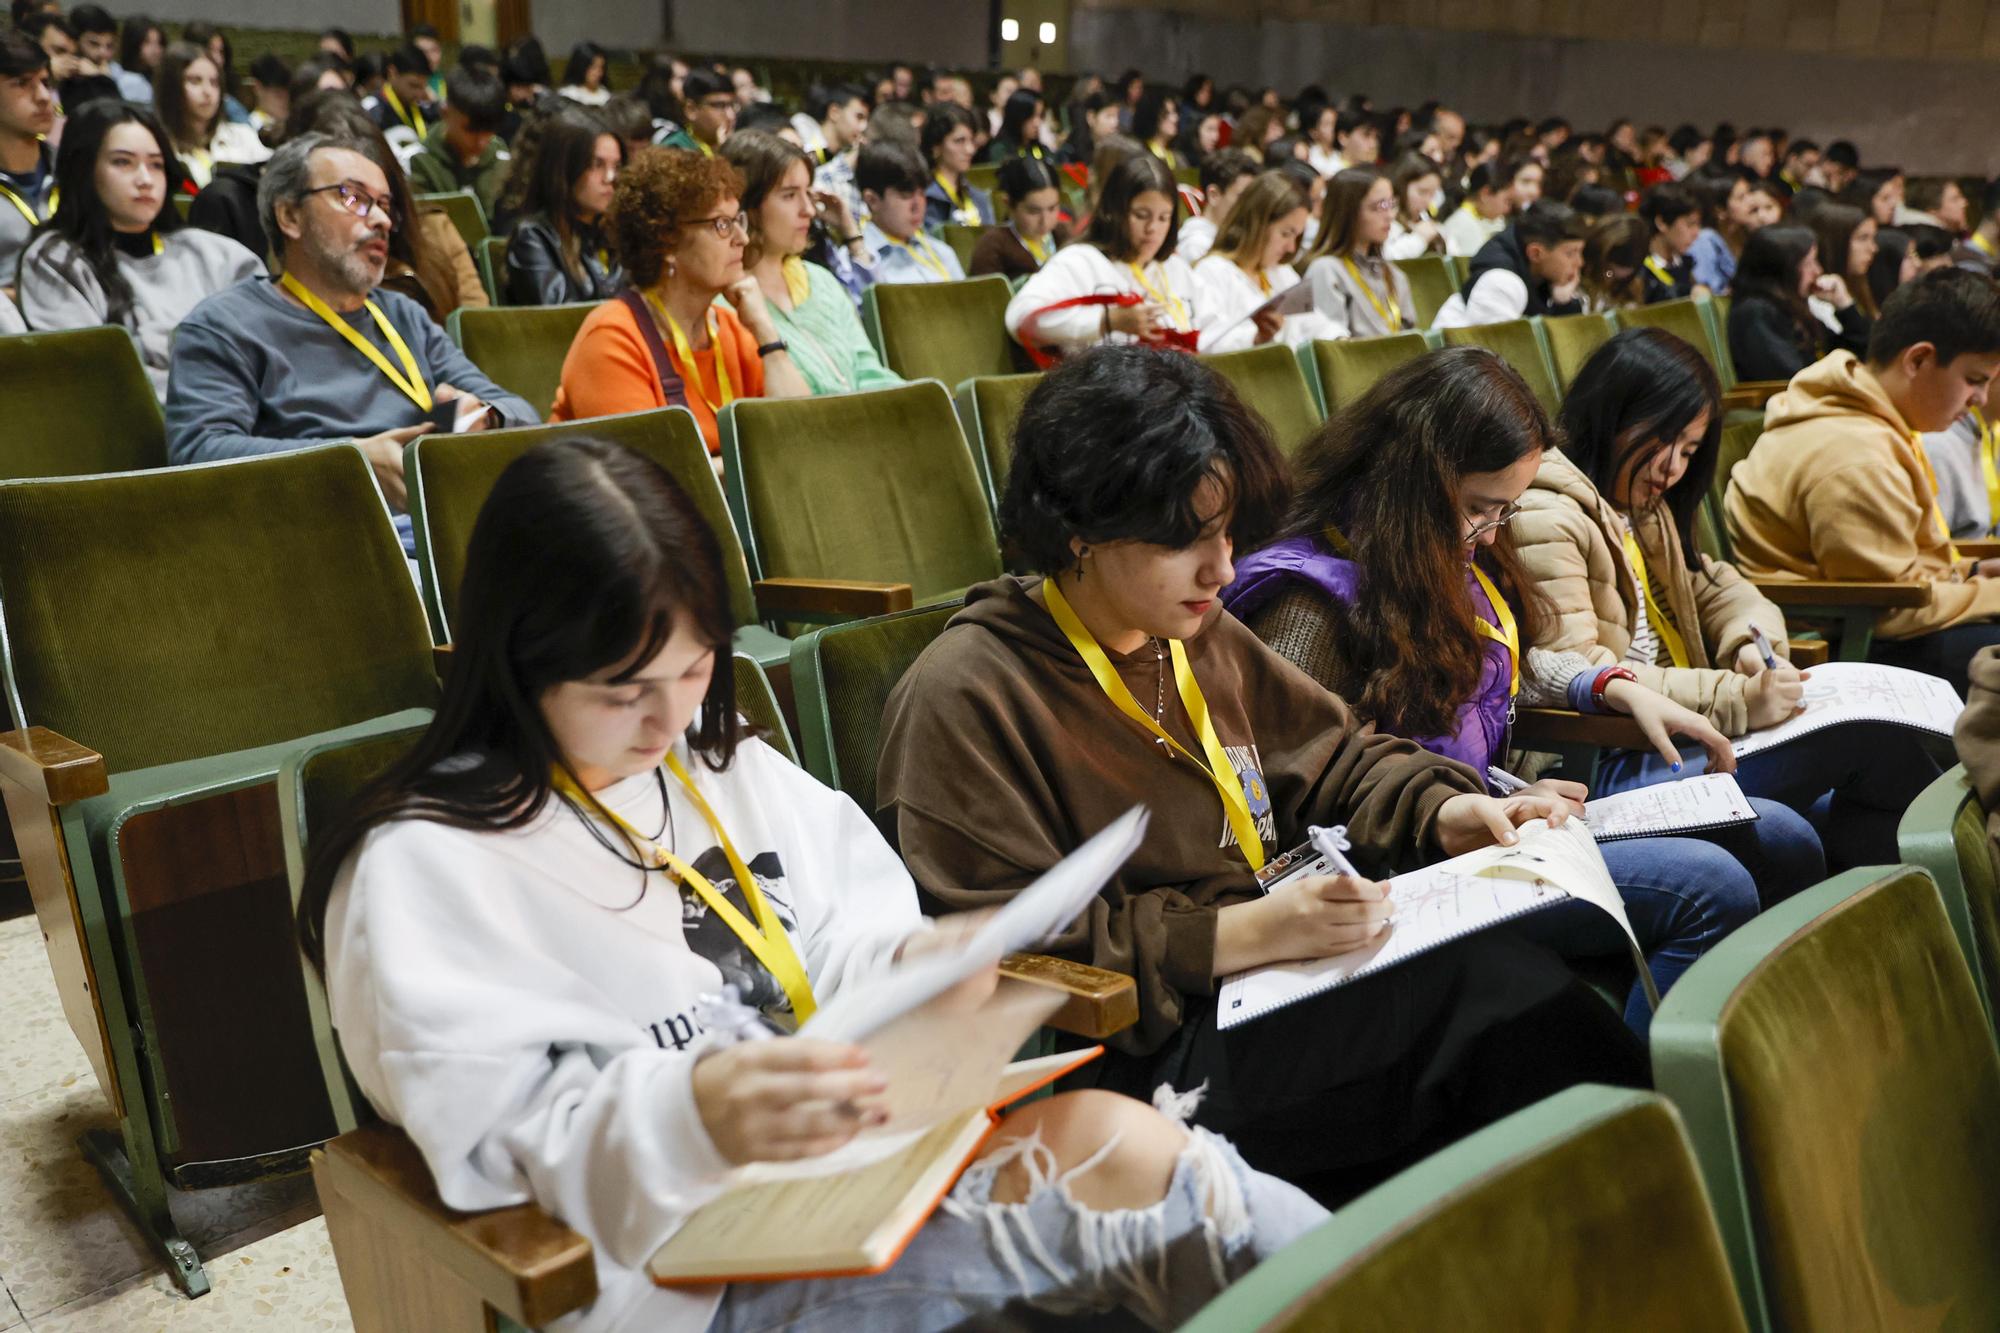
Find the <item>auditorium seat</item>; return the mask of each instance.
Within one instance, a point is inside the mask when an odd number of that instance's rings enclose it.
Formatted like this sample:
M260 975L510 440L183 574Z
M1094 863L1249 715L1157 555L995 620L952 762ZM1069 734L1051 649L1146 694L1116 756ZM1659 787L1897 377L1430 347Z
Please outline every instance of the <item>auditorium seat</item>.
M0 338L0 480L98 474L164 467L168 463L162 411L131 336L121 327L105 326L67 331L25 333Z
M1749 1317L1755 1327L1789 1329L2000 1328L2000 1133L2000 1060L1970 972L1930 875L1908 866L1856 868L1778 904L1730 934L1694 964L1668 994L1650 1030L1655 1082L1686 1120Z
M1289 457L1322 423L1323 416L1292 349L1276 342L1239 351L1202 355L1199 359L1229 381L1243 403L1264 418L1280 451Z
M1460 287L1461 283L1446 257L1432 255L1394 262L1409 283L1418 327L1426 330L1432 325L1440 309Z
M1553 419L1560 413L1561 397L1537 328L1531 319L1524 318L1509 321L1452 328L1443 331L1443 341L1448 346L1480 346L1495 352L1521 375L1546 413Z
M1330 416L1358 398L1391 370L1425 353L1432 346L1424 333L1412 331L1366 339L1318 340L1299 348L1297 354L1318 397L1323 415Z
M997 506L998 496L1004 488L1012 451L1012 433L1029 394L1041 380L1040 373L1000 376L979 376L959 384L955 400L962 428L973 447L990 500Z
M506 259L507 238L490 236L473 248L482 281L492 305L496 307L509 304L506 298Z
M1602 314L1578 315L1542 318L1541 325L1558 387L1566 395L1583 367L1616 331L1610 318Z
M864 326L887 367L908 381L931 378L951 386L977 376L1014 374L1028 367L1016 358L1016 345L1005 330L1005 312L1013 292L1005 277L993 274L951 283L874 284L865 290L862 312Z
M497 307L459 307L447 316L446 331L472 361L498 385L524 398L544 420L548 416L560 386L563 364L572 342L597 303L583 302L551 306ZM504 284L504 267L494 274Z
M942 228L942 239L954 252L962 270L969 272L974 248L985 233L997 228L993 226L947 223Z
M1952 928L1962 946L1987 1016L1992 1018L1994 997L2000 993L2000 871L1996 871L1985 812L1962 764L1954 766L1931 784L1905 811L1898 828L1898 849L1903 861L1927 870L1937 883Z
M1523 1109L1432 1155L1339 1209L1330 1219L1257 1266L1182 1327L1182 1333L1310 1333L1341 1330L1742 1330L1745 1324L1724 1252L1680 1118L1666 1101L1649 1093L1583 1084Z
M420 210L429 205L444 209L469 249L477 253L480 246L491 234L488 220L476 194L469 189L449 192L414 195L414 202Z

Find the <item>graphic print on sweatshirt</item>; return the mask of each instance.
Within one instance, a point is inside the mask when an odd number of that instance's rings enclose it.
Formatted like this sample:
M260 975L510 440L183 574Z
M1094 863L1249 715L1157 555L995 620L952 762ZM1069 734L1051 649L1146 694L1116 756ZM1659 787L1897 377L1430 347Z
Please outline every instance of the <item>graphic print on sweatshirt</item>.
M721 916L713 912L699 894L682 890L682 925L690 950L717 966L725 982L736 987L740 1001L771 1016L791 1016L792 1007L779 982ZM746 864L773 914L798 948L797 916L785 893L786 876L776 851L767 851L748 857ZM754 928L758 921L720 847L711 847L696 857L692 865Z
M1253 744L1246 746L1227 745L1223 747L1239 780L1258 833L1267 850L1275 846L1278 838L1272 800L1261 771L1261 757ZM1236 833L1225 812L1221 816L1222 830L1218 847L1227 848L1237 844Z

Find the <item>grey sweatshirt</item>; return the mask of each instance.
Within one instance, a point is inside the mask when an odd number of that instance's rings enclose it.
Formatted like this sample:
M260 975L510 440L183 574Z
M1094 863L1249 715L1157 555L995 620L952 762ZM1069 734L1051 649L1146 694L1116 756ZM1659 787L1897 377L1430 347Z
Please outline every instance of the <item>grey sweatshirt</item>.
M274 280L259 278L237 284L200 303L175 334L165 416L169 460L178 464L280 452L312 443L364 437L425 422L429 416L321 318L281 295ZM496 385L463 354L417 303L399 293L378 289L371 297L409 347L428 386L448 383L498 409L506 426L538 425L540 417L526 401ZM344 316L395 365L396 356L365 309Z
M119 251L114 260L133 294L133 304L120 323L134 334L155 394L165 402L171 345L176 327L208 296L264 270L261 260L233 239L186 226L160 237L161 253L137 258ZM17 298L29 327L38 330L80 329L110 323L106 295L90 265L67 239L46 231L28 246L20 260Z

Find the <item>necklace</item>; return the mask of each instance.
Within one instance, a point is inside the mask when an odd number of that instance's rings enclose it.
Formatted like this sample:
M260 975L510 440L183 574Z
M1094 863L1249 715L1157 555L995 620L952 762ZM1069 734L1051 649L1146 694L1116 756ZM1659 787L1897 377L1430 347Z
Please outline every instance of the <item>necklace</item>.
M1164 689L1166 653L1164 643L1157 638L1152 638L1148 641L1155 647L1157 671L1157 682L1155 719L1161 731L1164 732ZM1155 737L1155 744L1167 752L1171 757L1171 749L1165 735Z

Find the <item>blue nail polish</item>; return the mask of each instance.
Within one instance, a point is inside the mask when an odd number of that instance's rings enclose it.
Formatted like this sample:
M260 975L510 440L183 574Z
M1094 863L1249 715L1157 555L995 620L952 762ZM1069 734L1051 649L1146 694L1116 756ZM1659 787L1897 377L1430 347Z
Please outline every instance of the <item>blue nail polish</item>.
M1676 761L1671 764L1671 771L1676 772L1681 771L1682 765L1680 761Z

